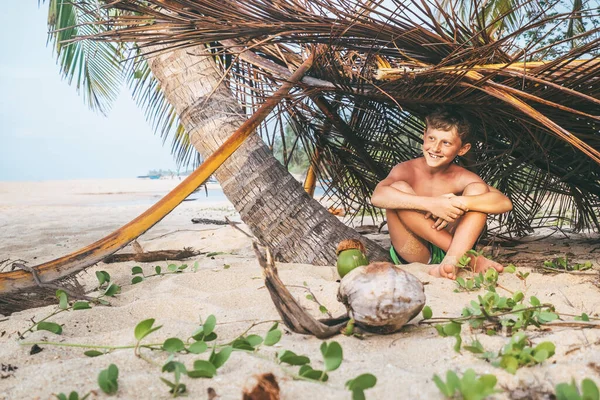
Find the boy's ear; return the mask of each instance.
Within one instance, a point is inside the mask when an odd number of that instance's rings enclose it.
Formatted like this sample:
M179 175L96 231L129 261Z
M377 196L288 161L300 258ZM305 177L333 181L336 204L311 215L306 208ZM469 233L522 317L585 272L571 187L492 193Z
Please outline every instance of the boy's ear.
M461 147L458 153L459 156L463 156L464 155L470 150L471 146L471 144L469 143L467 143Z

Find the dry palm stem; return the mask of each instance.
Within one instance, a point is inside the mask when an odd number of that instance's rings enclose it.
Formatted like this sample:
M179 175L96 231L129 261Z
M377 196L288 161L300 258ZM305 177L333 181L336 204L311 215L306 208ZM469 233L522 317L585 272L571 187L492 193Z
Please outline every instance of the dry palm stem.
M122 248L148 230L162 219L211 176L218 167L250 136L263 120L304 75L311 66L315 56L311 54L307 59L281 87L245 122L209 157L187 178L173 190L152 207L129 223L102 239L75 252L32 268L44 282L54 281L76 273L98 262ZM37 286L33 273L22 270L17 270L0 274L0 292L3 296ZM5 302L0 297L0 313L7 313Z
M310 334L315 336L320 339L325 339L340 333L340 331L346 324L349 319L347 316L337 318L322 320L317 320L309 314L302 308L287 289L279 277L269 248L266 249L266 258L262 253L255 242L253 245L259 263L263 269L265 280L265 284L270 294L272 300L280 316L283 320L285 325L294 332L302 334Z

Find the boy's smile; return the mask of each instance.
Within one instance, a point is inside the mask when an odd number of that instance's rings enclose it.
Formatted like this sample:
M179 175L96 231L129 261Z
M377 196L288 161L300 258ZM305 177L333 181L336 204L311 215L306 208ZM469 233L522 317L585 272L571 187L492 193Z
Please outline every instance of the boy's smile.
M428 128L424 134L423 151L424 157L427 163L431 167L440 167L449 164L455 159L457 155L464 155L470 148L470 144L463 145L461 140L454 130L450 131L439 130L434 128Z

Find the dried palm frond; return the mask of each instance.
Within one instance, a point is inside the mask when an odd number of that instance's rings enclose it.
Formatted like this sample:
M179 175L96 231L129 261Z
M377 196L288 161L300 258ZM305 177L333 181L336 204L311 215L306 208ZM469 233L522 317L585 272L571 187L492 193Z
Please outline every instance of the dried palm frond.
M418 156L424 116L436 105L453 106L478 124L471 156L461 161L509 196L516 208L502 220L503 232L521 234L549 222L568 223L577 229L600 228L600 82L600 27L584 30L579 22L593 15L585 2L570 12L552 12L553 2L543 8L529 0L515 1L513 8L491 7L484 1L444 2L417 0L370 2L335 0L120 0L106 5L121 12L96 23L105 28L88 38L101 41L136 42L142 51L158 44L171 48L208 45L224 74L224 83L230 86L249 115L289 77L289 69L298 66L310 46L318 53L310 77L305 77L292 98L281 104L260 127L262 136L271 146L291 128L296 139L283 143L284 163L290 159L290 147L308 153L307 160L320 160L313 166L339 204L354 214L374 211L368 201L374 187L396 163ZM563 40L547 41L554 30L578 22ZM500 24L505 17L510 24Z

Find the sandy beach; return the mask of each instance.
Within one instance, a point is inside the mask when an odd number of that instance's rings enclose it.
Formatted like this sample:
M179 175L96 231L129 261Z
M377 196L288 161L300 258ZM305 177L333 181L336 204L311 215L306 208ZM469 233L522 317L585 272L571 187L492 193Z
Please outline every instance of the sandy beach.
M42 351L31 355L32 343L45 342L99 346L127 346L135 344L134 327L141 321L153 317L161 327L142 342L158 344L173 336L186 341L210 314L216 317L217 344L227 344L243 333L265 336L272 323L280 319L262 279L262 272L252 250L252 240L229 225L192 224L191 218L240 221L231 204L216 192L206 197L202 189L137 240L145 251L192 248L203 253L184 261L143 263L129 262L95 265L77 277L89 291L97 287L96 271L107 271L122 291L109 299L109 306L94 305L91 309L61 312L48 320L63 326L61 335L36 329L19 338L22 333L57 309L56 305L31 309L0 318L0 399L52 399L54 394L76 391L81 395L92 392L90 398L107 398L97 384L98 373L113 363L119 367L118 390L113 399L166 399L172 396L160 377L172 380L174 375L160 370L170 356L165 352L140 348L142 357L137 357L131 348L111 350L96 358L83 355L88 348L38 344ZM377 376L377 385L365 391L367 399L444 399L432 379L435 373L444 378L448 369L461 374L471 367L479 374L494 374L498 379L496 399L549 398L556 384L589 378L600 384L600 329L571 326L531 327L526 331L533 346L546 340L556 344L556 354L541 364L520 369L513 375L465 350L454 352L455 338L440 336L432 325L420 324L421 314L400 332L382 336L365 333L363 339L339 335L331 339L342 344L344 360L325 383L294 379L299 367L278 364L276 354L284 349L308 356L314 369L323 369L323 360L319 348L323 341L313 337L289 332L281 323L282 339L273 346L260 346L257 352L235 351L212 379L181 376L191 399L207 399L209 387L222 399L240 399L244 390L253 388L258 374L273 372L279 384L282 399L351 399L352 393L344 387L346 381L366 372ZM28 182L0 182L0 260L22 260L34 265L65 255L99 239L133 219L180 182L176 180L126 179ZM544 239L531 238L520 246L491 248L497 260L515 263L519 272L531 274L524 280L506 273L499 276L498 295L511 297L510 292L523 291L526 298L535 296L543 303L552 303L559 314L580 315L584 312L592 319L600 317L600 241L597 235L587 234L565 236L559 232ZM336 298L339 278L334 267L278 263L279 274L301 305L320 318L319 304L306 298L308 291L296 286L306 286L334 317L346 311ZM424 283L427 302L435 317L458 317L469 302L484 294L484 290L455 293L456 283L427 276L427 266L413 265L404 267ZM574 262L592 261L594 274L544 274L537 268L546 260L566 255ZM510 339L504 334L490 336L464 325L461 332L464 345L478 339L487 351L499 351ZM149 277L132 285L132 268L139 265L147 276L153 274L157 265L167 272L169 264L189 266L182 272ZM174 359L191 368L195 360L207 360L211 350L201 354L176 353ZM389 242L385 234L370 235L384 244ZM561 315L563 321L573 321L573 317ZM131 254L131 245L120 251ZM250 232L243 223L240 229Z

